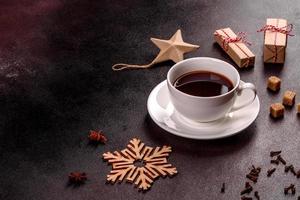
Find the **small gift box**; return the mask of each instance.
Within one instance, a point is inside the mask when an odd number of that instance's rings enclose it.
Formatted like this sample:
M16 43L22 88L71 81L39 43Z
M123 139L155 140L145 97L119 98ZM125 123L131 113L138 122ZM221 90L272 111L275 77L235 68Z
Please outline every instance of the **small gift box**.
M287 20L283 19L279 19L269 18L267 20L267 24L260 30L258 31L264 31L264 62L267 63L284 63L285 59L285 51L287 43L287 37L288 35L292 36L290 33L292 29L292 25L287 25Z
M255 56L246 45L250 45L250 44L247 40L246 42L245 33L241 32L236 35L230 28L223 28L225 29L220 29L215 31L214 36L215 40L222 48L233 60L240 68L251 66L253 66L255 62Z

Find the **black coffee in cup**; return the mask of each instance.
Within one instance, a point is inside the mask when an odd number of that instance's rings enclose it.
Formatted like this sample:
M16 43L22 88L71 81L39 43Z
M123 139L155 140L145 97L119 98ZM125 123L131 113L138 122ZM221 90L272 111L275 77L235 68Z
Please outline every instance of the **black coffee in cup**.
M204 97L209 97L216 96L224 94L228 92L234 88L234 86L230 79L220 74L214 72L206 71L193 71L182 75L175 80L173 86L174 84L175 88L187 94L195 96Z

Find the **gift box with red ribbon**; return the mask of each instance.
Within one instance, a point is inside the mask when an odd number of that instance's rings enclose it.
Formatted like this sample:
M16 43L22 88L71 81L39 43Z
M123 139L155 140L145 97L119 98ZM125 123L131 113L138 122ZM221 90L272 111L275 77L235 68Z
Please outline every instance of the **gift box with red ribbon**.
M285 54L287 43L287 36L293 36L291 33L293 27L292 24L287 25L287 20L283 19L268 18L267 21L266 25L260 30L258 31L262 31L265 33L264 36L264 62L267 63L284 63L285 59Z
M224 28L215 31L214 36L215 40L222 48L232 59L240 68L251 66L253 66L255 62L255 56L250 50L247 46L247 45L251 45L246 39L246 35L244 32L240 32L236 34L229 28Z

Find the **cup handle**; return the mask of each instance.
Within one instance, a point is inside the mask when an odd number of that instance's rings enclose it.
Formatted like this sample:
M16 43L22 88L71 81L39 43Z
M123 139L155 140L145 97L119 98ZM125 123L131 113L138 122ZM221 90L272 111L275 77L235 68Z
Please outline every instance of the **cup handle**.
M241 105L235 106L233 106L230 112L233 112L238 110L244 107L245 107L250 104L255 100L256 96L256 89L254 85L255 84L249 83L243 83L241 81L237 89L237 95L239 96L241 95L243 90L248 89L252 90L253 94L254 92L253 98L248 101L247 101ZM237 98L239 98L238 96Z

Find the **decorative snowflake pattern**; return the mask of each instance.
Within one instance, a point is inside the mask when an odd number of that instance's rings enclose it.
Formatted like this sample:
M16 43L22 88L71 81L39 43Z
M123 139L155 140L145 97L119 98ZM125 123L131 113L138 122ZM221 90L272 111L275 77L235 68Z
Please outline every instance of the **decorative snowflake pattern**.
M141 190L148 190L151 186L154 180L159 177L173 176L173 175L177 174L177 169L167 162L167 158L172 150L170 146L166 146L153 148L147 146L143 143L139 139L133 138L129 143L125 149L119 152L115 151L114 153L108 152L103 154L103 159L107 161L112 165L112 170L107 176L107 181L113 183L117 181L121 182L122 180L126 179L128 182L133 183ZM139 163L142 166L138 166Z

